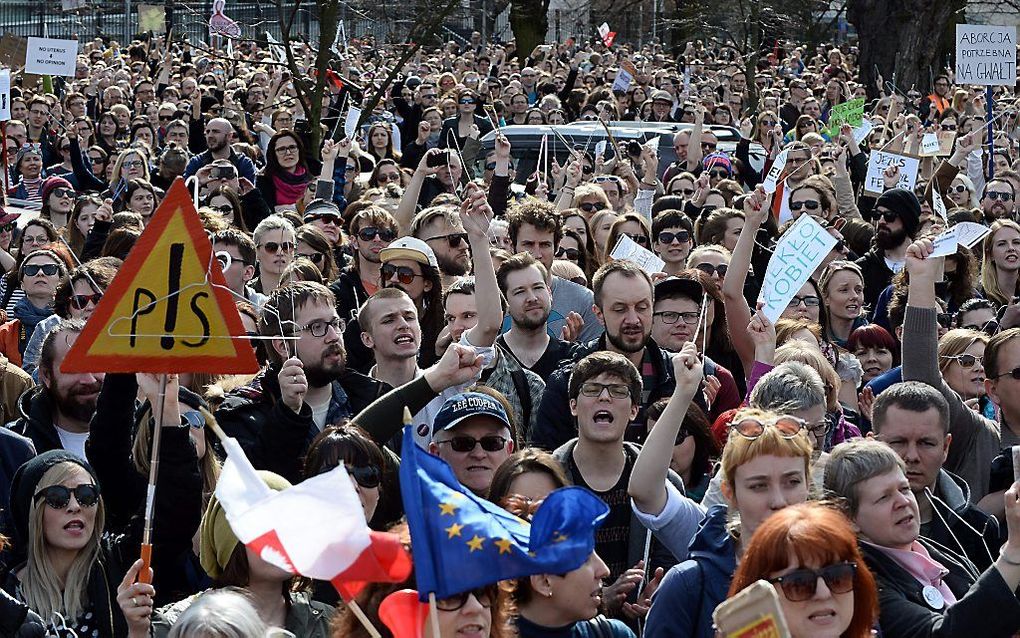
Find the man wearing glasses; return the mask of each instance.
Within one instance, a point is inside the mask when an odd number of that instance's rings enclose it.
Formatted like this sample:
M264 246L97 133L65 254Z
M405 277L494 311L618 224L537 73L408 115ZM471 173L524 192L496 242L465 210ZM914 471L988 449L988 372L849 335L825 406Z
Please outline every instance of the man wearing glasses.
M498 400L487 394L476 392L469 392L455 395L446 400L434 421L429 451L449 463L458 481L477 495L482 496L488 493L495 470L514 452L514 433L505 410Z
M990 224L997 219L1013 219L1016 204L1014 190L1012 185L1008 180L995 178L986 183L980 200L980 204L985 222Z
M442 274L444 289L452 284L457 278L465 275L470 271L471 259L468 243L468 237L455 208L448 206L436 206L425 209L411 221L411 236L425 241L435 254Z
M874 308L879 296L891 282L893 275L903 269L906 256L906 250L919 228L921 210L920 203L912 192L902 189L890 189L883 193L876 201L873 211L876 228L873 248L855 262L861 269L864 279L864 289L865 301L869 307Z

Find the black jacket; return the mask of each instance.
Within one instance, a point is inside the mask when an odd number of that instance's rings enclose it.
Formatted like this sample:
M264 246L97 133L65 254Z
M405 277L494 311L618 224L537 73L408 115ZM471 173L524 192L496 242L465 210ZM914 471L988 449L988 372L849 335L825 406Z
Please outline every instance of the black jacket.
M4 591L0 589L0 638L42 638L45 634L45 627L42 620L24 604L12 597Z
M300 413L295 413L283 403L278 378L280 364L273 364L256 376L252 383L230 392L215 413L217 421L227 435L236 438L255 467L277 473L295 485L302 479L301 464L309 444L319 430L313 420L311 408L303 403ZM383 383L348 369L334 385L334 398L342 393L345 405L331 406L326 423L332 423L331 417L353 417L390 388ZM381 445L386 441L376 441Z
M16 433L31 439L37 454L56 449L64 449L53 422L52 410L49 397L44 386L39 385L28 390L18 399L18 408L21 415L18 419L7 426Z
M927 605L922 594L922 585L908 572L884 553L868 543L860 543L861 550L867 564L873 573L879 589L880 627L883 638L968 638L972 636L991 638L1011 636L1020 629L1020 601L1007 585L997 570L993 568L980 574L970 561L931 541L922 538L918 541L926 548L933 559L950 571L944 581L957 598L957 602L947 608L936 610Z
M342 271L336 279L328 285L336 299L336 308L340 317L349 323L356 318L360 307L369 297L361 280L360 275L356 269L350 267Z
M864 302L868 307L869 312L874 309L879 296L890 283L894 273L886 264L884 255L881 249L874 248L855 262L862 272L864 279Z
M9 510L10 498L10 487L15 473L21 465L36 455L36 451L31 440L4 428L0 428L0 533L10 537L12 532ZM0 620L4 613L0 610Z
M943 469L936 480L935 494L936 500L931 501L934 510L931 522L922 525L921 534L941 545L952 549L955 553L964 555L980 570L986 569L994 562L1003 541L1000 537L1000 528L996 519L970 504L970 488L963 479Z
M593 352L607 349L604 335L584 346L575 349L571 359L563 362L560 367L546 382L546 388L538 411L536 425L531 434L530 444L550 451L555 450L577 435L576 422L569 409L568 382L574 364ZM655 382L644 389L643 394L646 398L642 402L637 417L627 428L626 440L641 443L646 435L646 408L659 399L672 396L675 386L671 363L671 355L649 338L645 352L650 352Z

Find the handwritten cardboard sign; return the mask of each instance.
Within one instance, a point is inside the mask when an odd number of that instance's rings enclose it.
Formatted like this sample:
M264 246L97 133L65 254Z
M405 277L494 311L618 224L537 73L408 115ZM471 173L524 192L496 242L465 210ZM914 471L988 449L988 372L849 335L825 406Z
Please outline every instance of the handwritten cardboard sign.
M956 65L955 80L959 85L1014 85L1016 81L1016 27L958 24L956 28Z
M978 244L985 236L991 232L990 228L981 224L974 222L965 222L959 223L954 227L958 229L958 238L959 244L971 249Z
M916 182L920 162L918 158L895 154L876 150L872 152L868 164L868 169L864 186L865 191L869 193L879 195L885 191L885 186L883 173L887 167L894 165L899 167L899 178L897 183L894 187L912 191Z
M845 123L849 124L855 128L861 125L863 118L865 103L865 97L860 97L849 101L834 105L830 111L828 120L830 137L838 137L841 125Z
M791 300L814 272L836 244L836 239L823 227L808 215L801 215L779 240L766 270L759 301L764 302L763 312L771 322L777 321Z

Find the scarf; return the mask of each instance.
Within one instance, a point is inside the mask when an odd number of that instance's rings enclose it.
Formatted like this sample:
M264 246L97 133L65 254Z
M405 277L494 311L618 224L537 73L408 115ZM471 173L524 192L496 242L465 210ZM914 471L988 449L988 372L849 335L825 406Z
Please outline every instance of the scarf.
M273 174L272 179L274 184L276 195L274 205L294 205L304 194L309 178L307 174L309 172L304 168L299 165L293 174L282 170Z
M33 305L26 296L21 299L15 304L13 312L15 318L19 320L21 324L21 330L19 336L19 350L24 354L24 348L38 323L53 314L52 307L49 305L43 308L38 308Z

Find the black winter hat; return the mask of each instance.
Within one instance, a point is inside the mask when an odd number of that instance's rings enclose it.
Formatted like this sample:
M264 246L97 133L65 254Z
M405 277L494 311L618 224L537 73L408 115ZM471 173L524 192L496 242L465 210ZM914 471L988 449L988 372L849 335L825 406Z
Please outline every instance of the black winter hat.
M29 515L31 504L39 483L45 473L51 468L63 462L74 463L87 471L98 486L98 480L94 471L89 464L77 456L64 449L47 451L29 460L18 469L12 480L10 498L11 517L15 528L15 542L17 547L27 548L29 540Z
M904 225L905 231L908 237L914 238L920 225L921 206L915 194L905 189L895 188L884 192L876 201L873 210L876 216L878 207L883 207L898 214Z

